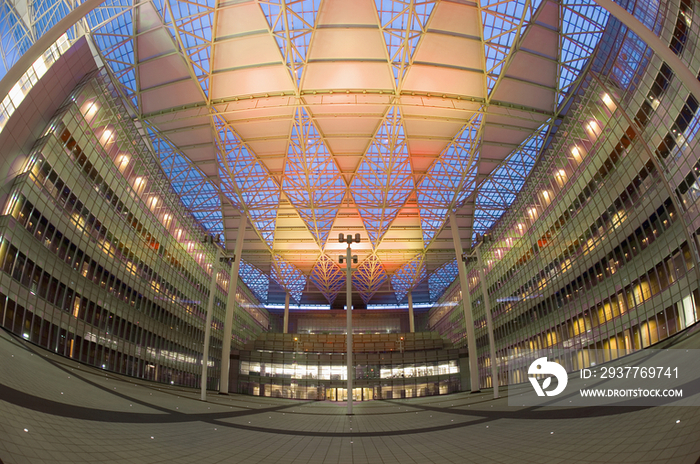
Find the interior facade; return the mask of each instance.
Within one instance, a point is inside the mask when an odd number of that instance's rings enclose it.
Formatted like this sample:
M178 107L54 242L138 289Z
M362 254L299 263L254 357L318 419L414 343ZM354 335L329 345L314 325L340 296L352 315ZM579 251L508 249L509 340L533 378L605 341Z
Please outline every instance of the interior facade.
M49 371L81 368L127 383L203 399L244 409L272 405L271 413L316 402L332 416L348 405L348 374L353 381L351 397L370 415L396 401L422 416L434 396L469 408L528 384L527 352L545 352L571 374L652 348L682 346L692 350L700 311L700 113L700 33L695 0L508 0L504 1L296 0L244 1L0 0L0 326L4 329L0 352L15 355L13 342L51 360ZM697 438L685 441L683 455L654 455L649 462L694 462L700 454ZM21 387L7 384L6 397L39 414L51 413L15 392ZM20 463L20 451L0 448L0 459ZM245 433L288 433L253 429L240 422ZM487 460L513 462L494 451ZM509 415L506 403L488 403ZM588 410L565 420L592 416Z

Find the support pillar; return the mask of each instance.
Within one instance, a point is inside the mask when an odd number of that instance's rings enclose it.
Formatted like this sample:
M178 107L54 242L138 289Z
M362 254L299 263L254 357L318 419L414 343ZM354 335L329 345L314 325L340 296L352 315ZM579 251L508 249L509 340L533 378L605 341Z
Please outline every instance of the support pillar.
M408 293L408 301L409 321L410 333L414 333L415 331L415 324L413 306L412 292L410 290Z
M289 291L286 291L285 298L284 318L283 319L283 333L286 334L288 333L289 321L289 311L290 299L290 295Z
M224 333L222 347L222 356L221 373L219 394L228 394L229 390L231 340L231 336L233 325L233 318L236 308L236 299L238 276L243 245L247 222L246 216L242 216L240 222L238 231L234 247L234 258L231 264L224 327Z
M202 370L200 386L201 390L201 400L206 401L207 390L206 392L207 375L209 352L211 329L213 314L213 306L217 283L217 277L221 253L220 248L216 245L216 250L215 259L212 265L212 273L209 290L209 295L206 312L205 325L204 345L202 361Z
M472 392L480 392L479 374L477 360L477 352L475 340L474 327L470 296L466 268L463 259L463 251L460 237L456 222L456 215L452 211L449 216L451 230L456 254L460 280L460 285L462 292L462 300L467 337L467 344L469 360L470 379L471 389Z
M484 301L484 307L486 316L487 330L489 344L493 391L494 399L500 398L499 397L498 367L496 361L495 343L493 325L490 302L483 263L480 250L481 244L476 247L477 264L481 289Z

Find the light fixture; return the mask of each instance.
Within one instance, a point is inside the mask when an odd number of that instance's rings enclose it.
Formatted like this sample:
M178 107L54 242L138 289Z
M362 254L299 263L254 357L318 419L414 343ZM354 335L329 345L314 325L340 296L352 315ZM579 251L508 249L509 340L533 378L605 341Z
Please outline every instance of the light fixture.
M91 118L95 115L99 108L99 105L96 100L91 102L87 103L84 111L86 119L87 118Z
M584 153L581 148L575 145L571 148L571 153L577 163L580 163L584 154Z
M602 100L606 107L612 112L613 112L617 109L616 105L608 93L604 93L602 97Z
M602 133L602 129L600 125L597 120L593 119L590 119L585 125L586 130L591 138L594 139L598 137Z

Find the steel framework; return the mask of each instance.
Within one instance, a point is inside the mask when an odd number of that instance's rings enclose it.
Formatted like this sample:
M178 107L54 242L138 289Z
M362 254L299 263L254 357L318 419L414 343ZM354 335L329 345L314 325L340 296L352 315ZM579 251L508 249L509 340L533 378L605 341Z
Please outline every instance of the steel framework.
M473 4L437 1L359 0L279 0L224 3L168 0L107 0L68 31L71 39L87 33L146 135L175 191L204 227L233 243L237 230L227 218L241 210L254 226L247 237L241 273L252 272L245 280L262 300L280 301L285 292L268 293L270 277L300 301L302 292L332 301L338 282L327 260L332 230L350 227L368 235L369 243L357 251L363 260L357 279L364 301L391 296L401 301L411 288L417 301L434 301L454 277L445 226L449 211L468 219L460 228L461 239L468 243L494 225L515 198L558 123L570 92L601 38L609 14L591 0L482 0ZM40 37L76 6L70 0L2 0L0 7L0 77ZM644 23L654 32L656 22ZM315 286L306 286L306 275Z

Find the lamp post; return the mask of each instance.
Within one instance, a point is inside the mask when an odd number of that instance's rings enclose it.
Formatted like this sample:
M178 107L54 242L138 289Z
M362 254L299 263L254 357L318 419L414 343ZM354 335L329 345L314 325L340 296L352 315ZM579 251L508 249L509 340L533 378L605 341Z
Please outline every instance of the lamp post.
M347 336L346 344L347 348L347 415L352 415L353 397L352 398L353 380L354 374L353 370L352 357L353 342L352 331L352 284L351 277L352 269L351 264L359 262L357 256L351 255L351 243L360 243L361 239L360 234L356 233L354 237L349 234L346 236L340 232L339 237L339 243L347 243L346 256L339 256L340 265L346 262L346 276Z

